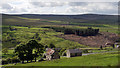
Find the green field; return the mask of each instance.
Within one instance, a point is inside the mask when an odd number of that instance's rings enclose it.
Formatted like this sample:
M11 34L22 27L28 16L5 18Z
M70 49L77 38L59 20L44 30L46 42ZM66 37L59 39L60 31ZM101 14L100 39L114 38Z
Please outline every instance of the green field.
M118 53L116 52L112 52L114 53L106 53L96 54L85 56L76 57L70 58L63 58L55 60L48 61L36 62L31 63L23 64L18 63L18 64L12 66L117 66L118 64Z
M66 40L64 38L60 38L56 36L58 35L65 34L61 32L56 32L55 30L48 28L41 28L46 26L51 27L55 26L56 27L62 27L78 29L85 29L89 27L91 27L94 29L99 29L101 33L102 32L108 32L118 34L118 27L116 24L117 24L113 18L114 21L112 21L112 19L108 19L108 21L104 20L99 20L99 18L93 21L88 19L74 19L74 17L69 19L69 17L54 17L53 16L54 20L49 17L33 18L17 16L12 16L4 15L3 18L2 35L2 47L3 49L6 48L8 49L8 53L7 54L3 54L2 52L2 59L12 58L16 56L14 52L14 48L18 45L21 44L25 44L29 41L33 39L34 39L39 43L40 43L45 46L49 46L51 43L55 45L56 48L63 48L70 49L81 48L94 49L92 50L88 50L88 53L98 52L113 51L118 51L115 49L111 48L100 50L98 49L100 48L91 47L84 45L83 45L79 43L74 41ZM69 58L61 57L61 59L58 59L49 61L35 62L23 64L19 63L15 64L17 65L10 64L2 65L5 66L14 66L17 67L22 66L26 66L26 67L27 68L27 66L116 66L118 65L118 53L116 52L112 52L114 53L106 53L96 54L84 56L75 57ZM109 17L108 15L107 19ZM115 22L115 25L114 23L112 22ZM38 36L37 37L37 38L34 37ZM39 58L36 59L39 60ZM15 67L11 67L13 68ZM83 53L84 55L84 52Z
M1 47L5 48L8 47L6 48L11 48L16 46L17 45L21 43L27 43L30 39L36 39L34 38L32 37L34 37L36 33L38 33L40 38L41 38L41 40L37 40L37 38L36 40L40 43L44 45L49 45L51 43L55 44L57 48L58 47L66 47L64 48L69 47L71 48L75 46L78 47L87 47L76 42L71 41L56 37L55 35L64 34L60 32L55 32L54 30L46 28L39 28L31 27L33 28L23 27L15 26L11 26L12 28L16 28L17 30L10 31L9 28L9 26L3 26L3 35L2 36L3 40L2 38L3 42L3 46Z

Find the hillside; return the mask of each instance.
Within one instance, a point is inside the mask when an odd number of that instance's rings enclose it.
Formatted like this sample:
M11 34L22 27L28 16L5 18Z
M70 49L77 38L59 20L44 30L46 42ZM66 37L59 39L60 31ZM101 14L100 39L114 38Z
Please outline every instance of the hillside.
M106 46L104 45L108 42L111 43L115 43L115 42L118 38L117 34L106 32L100 32L98 35L94 36L88 36L86 37L74 35L70 34L72 35L59 35L56 37L64 38L64 39L73 41L78 42L81 44L86 45L92 47L100 47L101 45L104 46Z
M48 24L57 24L61 25L60 24L64 25L68 24L66 25L78 25L82 26L80 25L84 26L84 25L80 23L93 24L110 24L114 25L112 24L116 25L118 20L117 21L118 16L116 15L105 15L91 14L76 15L46 15L32 14L28 14L14 15L2 14L3 24L16 25L14 24L19 25L29 25L27 24L31 25L35 25ZM16 23L17 22L19 23Z

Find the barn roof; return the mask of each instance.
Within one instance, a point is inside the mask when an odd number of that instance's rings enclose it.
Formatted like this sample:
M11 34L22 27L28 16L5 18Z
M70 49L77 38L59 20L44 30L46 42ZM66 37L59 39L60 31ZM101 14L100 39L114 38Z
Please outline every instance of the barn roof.
M113 45L115 43L107 43L104 45Z
M66 50L69 51L71 53L78 53L82 52L81 49L70 49Z

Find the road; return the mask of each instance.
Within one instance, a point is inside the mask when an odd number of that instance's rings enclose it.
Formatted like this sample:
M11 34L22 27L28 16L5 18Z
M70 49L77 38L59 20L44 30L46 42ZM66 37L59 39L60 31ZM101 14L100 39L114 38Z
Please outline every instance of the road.
M94 54L105 53L116 52L118 51L106 51L104 52L99 52L89 53L81 54L83 55L87 55Z

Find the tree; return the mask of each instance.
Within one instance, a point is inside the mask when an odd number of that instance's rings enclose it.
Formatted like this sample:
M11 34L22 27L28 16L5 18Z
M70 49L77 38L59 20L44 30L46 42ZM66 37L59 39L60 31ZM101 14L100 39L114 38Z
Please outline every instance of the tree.
M39 45L37 41L35 40L30 40L26 45L29 49L33 49Z
M23 64L25 59L26 61L26 56L25 56L27 52L27 50L25 49L27 49L25 45L23 44L19 44L21 45L16 46L15 51L16 55L18 55L19 59L23 61L22 62Z
M2 53L7 54L8 53L8 49L7 48L3 48L5 49L2 49Z
M42 39L39 37L36 39L40 41Z
M36 39L39 37L39 33L37 31L34 36L35 40Z
M27 54L27 58L29 61L30 59L32 63L33 58L37 58L34 56L33 56L32 52L33 54L33 49L36 48L36 50L39 46L38 42L35 40L31 40L26 44L28 53Z
M102 51L103 48L101 44L100 48Z
M115 48L115 46L116 45L112 44L112 47Z
M47 44L46 46L45 44L45 49L48 48Z
M44 50L44 46L42 44L39 44L36 40L31 40L26 44L29 50L27 51L30 52L29 54L31 55L31 62L34 57L36 62L36 57L42 56L42 54ZM32 54L33 53L33 48L35 51L34 54ZM31 51L31 52L30 52Z
M55 48L55 45L51 43L49 46L49 48Z

